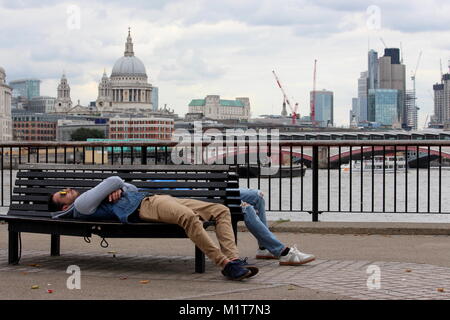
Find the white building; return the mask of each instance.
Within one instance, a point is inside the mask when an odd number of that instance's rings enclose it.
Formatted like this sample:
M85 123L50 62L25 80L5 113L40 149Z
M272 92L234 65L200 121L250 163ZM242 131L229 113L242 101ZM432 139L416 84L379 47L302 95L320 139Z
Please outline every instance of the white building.
M99 86L98 93L98 97L96 101L96 107L101 112L140 113L152 112L152 85L148 83L148 78L145 67L141 60L134 55L133 43L129 30L125 49L124 56L118 59L114 65L110 77L108 77L105 70Z
M189 113L201 113L206 118L214 120L250 120L250 105L249 98L244 97L238 98L234 100L226 100L220 99L220 95L209 95L204 99L196 99L192 100L189 104Z
M30 111L37 113L51 113L55 112L55 104L56 98L47 96L37 96L39 97L34 97L29 101L27 110Z
M70 87L69 85L65 74L63 74L59 84L57 88L57 97L55 103L55 112L60 113L65 113L69 112L72 107L72 103L70 95Z
M12 92L12 88L6 85L6 74L4 69L0 67L0 141L12 141L12 127L11 106Z

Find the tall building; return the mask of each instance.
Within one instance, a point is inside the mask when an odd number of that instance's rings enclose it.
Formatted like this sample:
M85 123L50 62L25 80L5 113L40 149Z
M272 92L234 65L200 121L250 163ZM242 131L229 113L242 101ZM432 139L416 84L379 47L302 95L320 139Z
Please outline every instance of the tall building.
M378 80L379 82L378 75L378 54L375 50L370 50L368 53L368 82L367 87L368 85L368 90L371 89L377 89L378 87Z
M384 56L378 59L378 89L391 89L399 91L398 110L402 127L406 127L408 120L407 110L405 105L406 83L406 66L400 62L400 52L398 48L386 48Z
M18 109L27 110L29 101L33 98L40 96L40 80L34 79L23 79L19 80L12 81L8 84L12 89L12 109Z
M0 141L12 141L12 127L11 108L12 92L12 88L6 84L6 74L4 69L0 66Z
M417 130L418 128L418 108L416 105L416 95L414 91L415 90L407 90L405 96L405 106L407 110L407 126L413 130Z
M96 103L97 109L101 112L141 113L152 112L152 85L148 82L148 78L145 67L141 60L135 56L131 35L129 29L127 40L125 44L125 49L124 56L118 59L113 67L110 77L107 76L105 71L99 85L99 94Z
M329 91L325 90L319 91L310 91L310 102L315 96L315 120L319 127L329 127L334 125L334 121L333 98L333 91Z
M400 122L400 116L398 108L398 103L402 93L398 90L392 89L369 89L368 101L369 111L368 116L368 120L372 122L376 122L383 126L392 126Z
M57 97L55 103L55 112L60 113L65 113L69 112L72 107L72 103L70 93L70 87L69 85L65 74L63 74L59 84L57 88Z
M22 79L20 80L10 81L9 85L12 89L12 94L14 98L22 97L28 100L30 100L35 97L40 96L40 82L42 81L35 79Z
M361 72L360 77L358 80L358 110L357 114L358 122L368 121L368 105L367 101L368 97L368 71L364 71L366 72Z
M233 100L226 100L220 99L220 95L209 95L204 99L196 99L192 100L189 104L189 113L201 113L205 117L214 120L250 120L250 105L249 98L244 97Z
M444 125L446 122L450 122L450 73L442 74L441 83L433 85L434 95L434 115L433 119L435 123Z
M434 97L434 112L433 121L434 123L439 125L443 125L446 120L446 109L447 109L445 105L445 93L444 89L445 87L444 83L437 83L433 85Z

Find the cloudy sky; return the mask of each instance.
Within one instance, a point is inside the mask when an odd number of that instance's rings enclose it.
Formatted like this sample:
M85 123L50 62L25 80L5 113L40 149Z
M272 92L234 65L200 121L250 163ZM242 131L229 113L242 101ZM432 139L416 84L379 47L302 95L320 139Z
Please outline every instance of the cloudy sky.
M384 45L403 48L403 60L407 67L407 88L412 88L411 74L415 69L420 51L422 55L416 77L419 111L419 127L423 126L427 115L433 114L432 85L440 79L440 58L444 72L448 72L448 60L450 56L450 24L450 2L442 0L427 1L413 0L384 1L316 0L134 0L125 1L113 0L58 1L54 0L0 0L0 65L6 69L8 81L30 77L42 79L41 94L56 96L56 87L63 71L68 75L72 99L85 105L97 98L98 85L104 69L109 75L115 61L123 55L128 27L131 27L135 54L145 63L150 84L159 87L159 106L167 105L181 115L186 114L190 100L216 94L227 100L245 96L250 98L253 116L281 112L282 94L275 81L271 70L276 71L291 101L299 103L301 115L309 114L309 92L312 88L314 59L317 59L317 88L334 91L335 122L339 125L347 126L352 97L357 96L357 82L360 72L367 70L367 52L369 47L383 54Z

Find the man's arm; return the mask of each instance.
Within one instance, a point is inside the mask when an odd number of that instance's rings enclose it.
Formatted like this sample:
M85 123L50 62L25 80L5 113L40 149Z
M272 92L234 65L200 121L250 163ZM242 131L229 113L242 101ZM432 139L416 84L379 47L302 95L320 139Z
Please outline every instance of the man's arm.
M75 209L80 213L86 215L93 214L102 201L106 198L113 192L124 187L125 183L119 176L113 176L109 177L100 183L95 187L87 191L81 195L75 200L74 205Z

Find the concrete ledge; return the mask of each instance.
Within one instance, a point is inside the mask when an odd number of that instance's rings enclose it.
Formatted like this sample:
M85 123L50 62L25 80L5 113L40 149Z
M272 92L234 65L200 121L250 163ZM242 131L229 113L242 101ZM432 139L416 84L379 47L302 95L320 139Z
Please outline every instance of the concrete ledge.
M450 223L400 223L378 222L301 222L279 221L269 221L269 229L273 232L309 233L330 234L350 234L383 235L450 235ZM238 230L243 232L248 231L243 222L239 222L238 226Z

